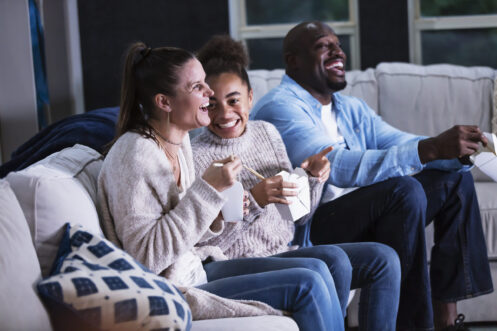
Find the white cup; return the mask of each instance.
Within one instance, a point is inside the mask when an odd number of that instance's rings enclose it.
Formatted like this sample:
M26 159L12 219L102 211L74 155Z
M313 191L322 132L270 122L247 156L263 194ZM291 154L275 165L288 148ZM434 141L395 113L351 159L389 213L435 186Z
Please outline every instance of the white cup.
M243 220L243 200L244 192L243 187L241 183L236 180L233 185L229 188L221 192L222 196L228 199L223 207L222 206L221 212L223 216L224 221L229 222L237 222Z

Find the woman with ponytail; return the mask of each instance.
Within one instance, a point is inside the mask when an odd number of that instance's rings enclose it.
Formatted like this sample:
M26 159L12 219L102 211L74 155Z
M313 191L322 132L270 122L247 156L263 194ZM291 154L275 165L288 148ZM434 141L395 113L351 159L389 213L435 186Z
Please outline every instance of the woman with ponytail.
M301 330L343 330L344 326L336 294L331 295L318 271L309 269L293 268L263 272L251 271L214 280L207 277L202 264L213 259L220 267L229 262L219 247L204 243L222 233L225 227L219 212L226 201L221 192L231 186L241 169L240 159L231 156L214 160L195 178L191 148L188 131L210 124L207 107L213 93L205 81L205 73L200 63L193 54L182 49L166 47L152 49L141 43L136 43L127 51L121 94L121 106L116 137L104 161L98 183L98 195L102 226L106 236L155 273L166 277L181 288L192 310L193 320L215 318L289 313L297 323ZM323 269L319 263L315 263L316 269ZM246 271L251 262L247 260Z
M209 114L211 121L207 128L192 141L196 172L201 173L214 159L236 154L244 165L263 175L262 180L247 171L241 171L238 178L249 193L250 207L242 222L226 224L224 231L208 240L205 244L218 246L232 260L223 263L222 269L216 261L204 265L209 280L252 271L264 271L276 268L295 267L297 262L301 268L309 267L314 260L320 260L332 276L333 282L325 280L331 295L336 291L345 317L350 288L362 288L359 311L360 330L395 330L400 287L400 265L396 252L388 246L377 243L354 243L305 247L289 246L294 236L294 224L292 220L283 219L274 203L289 204L285 197L295 195L292 183L286 182L277 174L283 170L291 172L292 168L285 146L277 130L272 124L261 121L249 121L249 112L252 105L253 93L247 72L248 57L242 44L226 36L215 36L200 49L198 56L207 74L206 81L214 92L210 97ZM303 226L309 221L321 198L324 183L329 175L330 165L326 155L332 148L328 148L304 161L300 166L308 172L311 197L311 212L295 222ZM249 268L245 270L246 260L253 260ZM257 260L253 257L267 257Z

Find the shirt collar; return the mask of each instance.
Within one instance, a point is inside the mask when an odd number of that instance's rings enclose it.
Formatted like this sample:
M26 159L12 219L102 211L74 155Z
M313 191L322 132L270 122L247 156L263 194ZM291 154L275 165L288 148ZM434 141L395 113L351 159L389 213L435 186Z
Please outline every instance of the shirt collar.
M306 90L301 86L294 80L286 74L284 74L282 80L281 84L285 86L289 90L291 91L299 98L316 110L321 111L322 105L319 101ZM332 108L335 112L337 109L337 105L341 104L340 95L338 92L332 93Z

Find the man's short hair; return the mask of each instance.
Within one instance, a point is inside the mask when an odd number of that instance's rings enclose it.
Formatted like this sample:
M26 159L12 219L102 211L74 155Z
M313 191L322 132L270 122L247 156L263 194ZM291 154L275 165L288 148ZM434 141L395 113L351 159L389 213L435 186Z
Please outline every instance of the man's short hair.
M289 31L285 37L283 41L283 55L285 59L288 54L298 54L300 47L299 41L301 40L302 34L310 29L316 29L320 26L328 26L332 30L328 25L322 22L318 21L306 21L298 24L291 29Z

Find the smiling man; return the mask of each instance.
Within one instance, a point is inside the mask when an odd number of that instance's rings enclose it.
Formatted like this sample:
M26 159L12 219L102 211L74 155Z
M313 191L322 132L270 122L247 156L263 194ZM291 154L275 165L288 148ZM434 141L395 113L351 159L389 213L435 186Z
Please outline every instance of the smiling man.
M389 245L397 251L402 265L402 284L397 325L400 330L464 330L463 315L457 315L456 301L488 293L493 290L473 179L469 171L468 156L478 149L479 143L488 143L477 126L456 126L435 137L423 137L403 132L384 122L363 100L337 93L346 87L344 66L346 59L338 38L330 27L320 22L303 22L290 30L284 40L283 49L286 66L286 72L279 86L268 93L253 108L250 118L269 121L277 127L284 141L293 166L299 166L304 159L332 144L334 150L327 155L332 167L321 205L315 213L311 227L302 229L300 238L310 238L314 244L323 244L362 241L378 241ZM427 265L424 227L433 220L435 228L435 245L431 253L431 271Z

